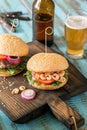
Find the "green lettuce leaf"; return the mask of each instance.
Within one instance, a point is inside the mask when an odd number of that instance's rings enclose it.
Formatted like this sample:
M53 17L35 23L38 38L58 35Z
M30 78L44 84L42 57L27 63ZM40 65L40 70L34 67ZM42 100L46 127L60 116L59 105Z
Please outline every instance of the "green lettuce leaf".
M28 80L31 86L33 83L37 83L38 85L42 84L32 78L31 72L29 70L27 71L26 71L25 75L26 75ZM54 82L50 84L53 86L55 86L61 84L61 82L57 81Z
M1 72L6 72L7 71L12 75L19 70L22 70L26 68L26 60L24 60L15 68L10 68L0 69Z

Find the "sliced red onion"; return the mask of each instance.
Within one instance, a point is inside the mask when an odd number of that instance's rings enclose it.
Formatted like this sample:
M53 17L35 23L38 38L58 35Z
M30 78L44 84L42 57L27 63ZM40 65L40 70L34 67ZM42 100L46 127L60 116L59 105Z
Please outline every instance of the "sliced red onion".
M10 56L6 56L6 59L11 63L15 64L19 64L21 62L21 58L18 56L17 58L13 58Z
M34 73L31 73L31 76L34 77Z
M33 90L31 89L27 89L23 91L22 90L21 95L22 99L29 100L31 100L35 98L36 94L37 93Z

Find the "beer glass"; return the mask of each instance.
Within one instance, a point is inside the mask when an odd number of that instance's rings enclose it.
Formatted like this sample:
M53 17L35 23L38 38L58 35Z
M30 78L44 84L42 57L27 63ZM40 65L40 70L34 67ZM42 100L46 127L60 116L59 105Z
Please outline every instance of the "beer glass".
M67 56L68 56L73 59L78 59L83 57L84 53L84 45L87 39L87 12L80 10L72 10L67 16L66 20L65 21L65 37L67 49L66 50Z

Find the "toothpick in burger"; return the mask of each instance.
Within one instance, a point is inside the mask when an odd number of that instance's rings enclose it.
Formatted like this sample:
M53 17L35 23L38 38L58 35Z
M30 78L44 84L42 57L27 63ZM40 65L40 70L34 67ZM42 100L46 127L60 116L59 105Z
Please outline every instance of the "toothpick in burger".
M29 48L27 44L21 39L16 36L9 34L0 34L0 76L10 76L15 75L19 73L25 69L26 67L26 57L27 57L29 52Z
M27 69L28 71L26 73L27 78L29 82L29 84L38 89L47 90L53 90L58 89L66 84L68 80L67 70L69 66L68 61L65 59L66 58L56 53L39 53L34 55L28 60L27 65Z

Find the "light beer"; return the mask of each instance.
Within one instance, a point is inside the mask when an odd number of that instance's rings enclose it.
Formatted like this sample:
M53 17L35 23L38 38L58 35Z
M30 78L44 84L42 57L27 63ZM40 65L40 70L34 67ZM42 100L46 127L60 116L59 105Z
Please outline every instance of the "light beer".
M72 56L70 57L74 57L74 56L78 57L82 57L84 52L84 45L87 39L87 17L83 16L70 16L66 19L65 26L65 36L67 47L67 54L70 55Z

